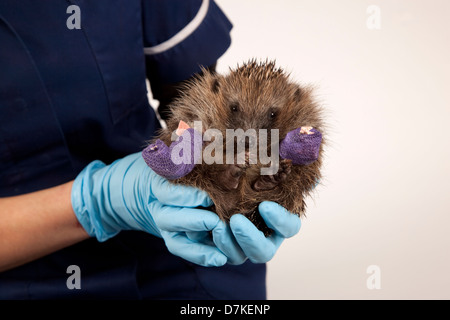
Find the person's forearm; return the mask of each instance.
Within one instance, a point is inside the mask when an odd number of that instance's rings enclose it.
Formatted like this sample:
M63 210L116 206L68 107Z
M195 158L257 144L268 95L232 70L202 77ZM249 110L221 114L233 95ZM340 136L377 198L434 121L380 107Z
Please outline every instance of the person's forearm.
M89 236L79 223L73 211L71 203L71 195L72 181L59 186L23 195L12 197L0 198L0 272L7 270L31 261L88 238Z

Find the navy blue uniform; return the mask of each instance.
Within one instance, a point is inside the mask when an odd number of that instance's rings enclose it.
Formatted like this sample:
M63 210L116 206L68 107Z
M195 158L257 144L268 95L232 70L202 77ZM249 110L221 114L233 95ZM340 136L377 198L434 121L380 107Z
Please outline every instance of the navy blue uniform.
M137 0L45 0L0 0L0 197L18 195L58 185L74 179L87 164L96 159L109 163L128 154L140 151L160 126L155 114L148 102L145 79L150 78L153 87L180 81L188 78L200 70L200 66L211 66L229 47L231 24L213 1L189 0L143 1ZM0 273L0 299L84 298L229 299L265 299L265 264L255 265L248 262L240 266L227 266L219 268L205 268L192 264L169 253L161 239L143 232L125 231L103 243L90 239L11 270ZM78 265L81 271L81 289L68 289L66 283L68 276L67 267L71 265ZM80 9L80 29L69 29L66 23L71 14L66 12L68 5L77 5Z

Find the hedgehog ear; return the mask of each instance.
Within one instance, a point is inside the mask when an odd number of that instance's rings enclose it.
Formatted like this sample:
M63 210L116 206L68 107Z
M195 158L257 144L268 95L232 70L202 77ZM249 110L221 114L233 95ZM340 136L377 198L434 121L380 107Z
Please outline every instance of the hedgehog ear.
M220 87L220 83L218 77L216 76L214 76L211 83L211 89L213 93L218 93Z
M296 85L296 88L294 94L294 99L295 101L299 101L302 100L304 94L304 90L298 85Z

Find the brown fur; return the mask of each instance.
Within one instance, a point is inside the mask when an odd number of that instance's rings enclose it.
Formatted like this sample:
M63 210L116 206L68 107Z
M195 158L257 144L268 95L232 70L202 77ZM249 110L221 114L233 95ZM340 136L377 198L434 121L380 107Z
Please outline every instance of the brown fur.
M287 75L272 62L258 62L252 60L225 75L221 75L205 71L186 85L180 97L171 105L172 115L167 122L167 129L162 130L157 137L170 146L172 132L177 129L180 119L193 127L195 121L202 121L203 129L215 128L221 130L225 139L225 130L241 128L245 131L250 128L257 129L279 129L279 139L283 139L288 132L302 126L312 126L324 134L321 110L312 98L312 88L302 87L290 81ZM267 234L270 233L258 213L257 207L260 202L267 200L277 202L291 212L301 216L305 210L305 199L320 178L320 169L322 164L323 142L318 160L309 165L292 165L289 160L280 160L280 169L275 176L260 176L261 164L234 165L230 164L197 164L193 171L186 176L171 182L194 186L208 192L215 204L214 211L226 222L234 213L241 213L245 215Z

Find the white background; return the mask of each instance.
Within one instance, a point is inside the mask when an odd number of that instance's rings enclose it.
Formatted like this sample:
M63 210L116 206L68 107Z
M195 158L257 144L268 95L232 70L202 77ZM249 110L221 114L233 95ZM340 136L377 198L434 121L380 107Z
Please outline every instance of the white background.
M216 0L218 4L234 24L231 47L219 61L218 70L222 73L251 57L276 59L278 65L291 72L293 81L317 85L316 95L326 110L329 143L323 172L324 178L314 197L308 200L307 218L303 219L301 233L284 242L274 259L268 265L268 299L450 299L450 133L450 2L446 0L421 1L405 0L366 1L362 0L280 0L276 1L250 0ZM366 284L369 275L366 270L371 264L380 267L381 288L369 290ZM366 11L371 4L380 7L381 30L369 30L366 22L372 15Z

